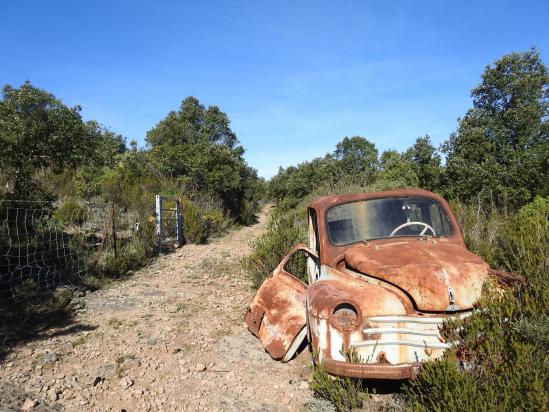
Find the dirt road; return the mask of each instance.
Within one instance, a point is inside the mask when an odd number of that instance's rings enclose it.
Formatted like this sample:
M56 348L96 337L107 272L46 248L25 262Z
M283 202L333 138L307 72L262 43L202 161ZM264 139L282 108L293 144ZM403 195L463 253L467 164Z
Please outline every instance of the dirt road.
M4 400L3 410L19 410L23 404L34 410L64 409L86 411L209 410L299 410L310 397L307 381L309 373L309 355L306 351L288 364L275 363L243 325L242 316L253 293L249 282L241 272L239 261L249 250L249 242L265 230L268 211L263 210L255 226L241 228L206 245L188 245L156 261L130 278L81 298L84 304L70 330L54 329L46 340L35 341L15 349L3 363L0 373L0 390L11 391L12 397Z

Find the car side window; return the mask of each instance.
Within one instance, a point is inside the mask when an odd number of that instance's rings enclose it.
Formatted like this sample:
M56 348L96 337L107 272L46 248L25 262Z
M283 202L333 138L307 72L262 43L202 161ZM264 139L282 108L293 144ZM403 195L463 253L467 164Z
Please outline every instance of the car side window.
M309 247L313 250L320 256L320 245L318 233L317 218L315 210L311 208L308 209L309 219Z
M307 259L309 258L309 254L305 250L298 249L291 255L284 266L284 270L305 283L308 283L307 264Z

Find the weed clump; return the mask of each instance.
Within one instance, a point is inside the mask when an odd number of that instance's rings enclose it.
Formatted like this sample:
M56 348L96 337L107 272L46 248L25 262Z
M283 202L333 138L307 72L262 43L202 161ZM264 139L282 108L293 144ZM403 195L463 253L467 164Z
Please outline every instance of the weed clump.
M311 378L310 387L315 397L329 403L334 408L331 410L344 411L351 411L356 409L362 407L366 395L363 391L361 380L344 377L335 377L330 375L321 365L317 365L314 370ZM322 404L322 410L330 410L326 404L322 402L316 402L313 404Z

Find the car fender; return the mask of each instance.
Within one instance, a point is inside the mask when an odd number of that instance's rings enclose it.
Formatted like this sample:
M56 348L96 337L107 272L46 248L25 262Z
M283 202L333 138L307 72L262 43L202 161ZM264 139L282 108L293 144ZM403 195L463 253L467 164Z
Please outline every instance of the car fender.
M326 356L340 360L345 360L345 353L350 350L349 342L364 340L362 331L367 323L368 316L391 315L404 315L414 310L410 301L403 292L387 284L355 274L327 267L320 279L312 284L307 291L307 320L309 324L311 344L315 360L320 361ZM355 307L358 313L359 319L358 323L345 330L340 327L334 319L333 314L335 308L343 303L348 303Z

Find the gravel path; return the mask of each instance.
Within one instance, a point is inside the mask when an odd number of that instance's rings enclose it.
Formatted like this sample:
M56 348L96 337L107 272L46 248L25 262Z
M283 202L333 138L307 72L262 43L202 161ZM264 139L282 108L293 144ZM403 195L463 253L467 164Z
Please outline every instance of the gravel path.
M0 366L0 410L20 410L24 405L28 410L131 411L217 410L230 411L253 410L271 411L300 410L311 396L307 382L309 374L309 353L305 351L287 365L273 361L244 326L242 318L245 309L253 294L250 283L241 272L239 261L250 250L249 242L265 230L268 211L267 207L260 215L257 225L238 229L206 245L188 245L156 261L127 280L79 298L85 303L76 316L70 331L52 330L47 338L16 347Z

